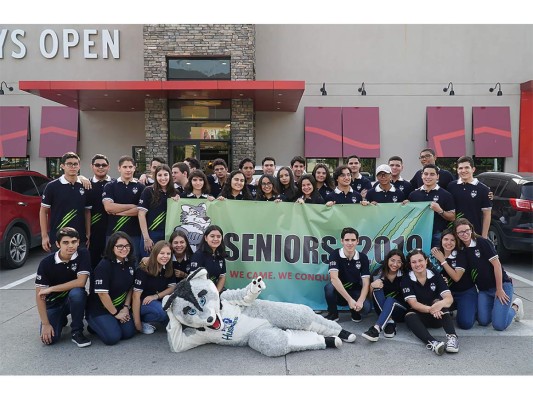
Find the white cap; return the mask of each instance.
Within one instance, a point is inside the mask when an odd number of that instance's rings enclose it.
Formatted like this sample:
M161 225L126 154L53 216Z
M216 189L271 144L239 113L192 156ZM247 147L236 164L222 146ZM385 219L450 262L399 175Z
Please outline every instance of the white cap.
M386 164L382 164L378 166L376 170L376 177L380 172L384 172L390 174L392 173L390 166Z

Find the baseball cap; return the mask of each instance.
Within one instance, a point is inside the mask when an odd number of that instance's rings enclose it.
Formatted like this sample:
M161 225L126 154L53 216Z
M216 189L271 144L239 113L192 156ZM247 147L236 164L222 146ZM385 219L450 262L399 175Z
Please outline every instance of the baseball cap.
M378 166L376 170L376 177L380 172L384 172L390 174L392 173L391 170L390 166L386 164L382 164Z

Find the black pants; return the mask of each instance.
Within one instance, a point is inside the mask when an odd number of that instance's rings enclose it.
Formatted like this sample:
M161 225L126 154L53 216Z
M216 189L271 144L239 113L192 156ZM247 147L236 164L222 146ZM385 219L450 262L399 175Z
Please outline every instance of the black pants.
M405 319L406 324L411 331L425 344L436 340L429 332L427 328L443 328L446 334L456 334L452 318L448 310L443 308L443 311L442 319L438 319L427 313L422 313L415 311L411 311L406 314Z

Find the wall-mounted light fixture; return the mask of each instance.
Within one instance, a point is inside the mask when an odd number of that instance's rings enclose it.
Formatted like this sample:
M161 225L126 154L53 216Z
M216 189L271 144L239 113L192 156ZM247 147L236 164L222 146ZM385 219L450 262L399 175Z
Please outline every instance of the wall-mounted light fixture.
M497 92L497 96L502 96L501 84L498 82L497 82L494 87L495 88L489 88L489 92L493 93L497 86L498 88L499 86L499 90Z
M455 94L453 87L453 83L451 82L449 82L448 86L444 88L443 87L443 92L447 93L446 92L450 89L451 86L451 89L449 93L450 96L454 96Z
M327 92L325 87L325 83L324 82L321 89L320 87L320 91L322 95L323 96L327 96Z
M361 87L358 88L358 92L361 93L362 96L366 96L367 94L366 90L365 89L365 84L366 83L362 82Z
M10 91L13 91L13 87L9 86L5 81L2 81L0 85L0 95L4 95L5 93L3 89L2 89L5 84L6 89Z

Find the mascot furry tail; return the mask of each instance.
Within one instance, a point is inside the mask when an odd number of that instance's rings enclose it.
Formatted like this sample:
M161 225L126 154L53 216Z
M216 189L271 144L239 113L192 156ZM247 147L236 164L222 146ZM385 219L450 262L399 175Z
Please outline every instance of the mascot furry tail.
M314 313L312 309L304 305L269 301L256 299L266 286L261 278L255 279L243 289L227 290L220 295L212 281L208 279L206 270L202 268L193 272L184 280L178 283L173 293L163 299L163 307L170 319L166 330L171 351L180 352L208 343L235 346L248 346L268 356L280 356L297 351L340 347L342 341L353 342L357 339L354 334L343 329L339 324Z

